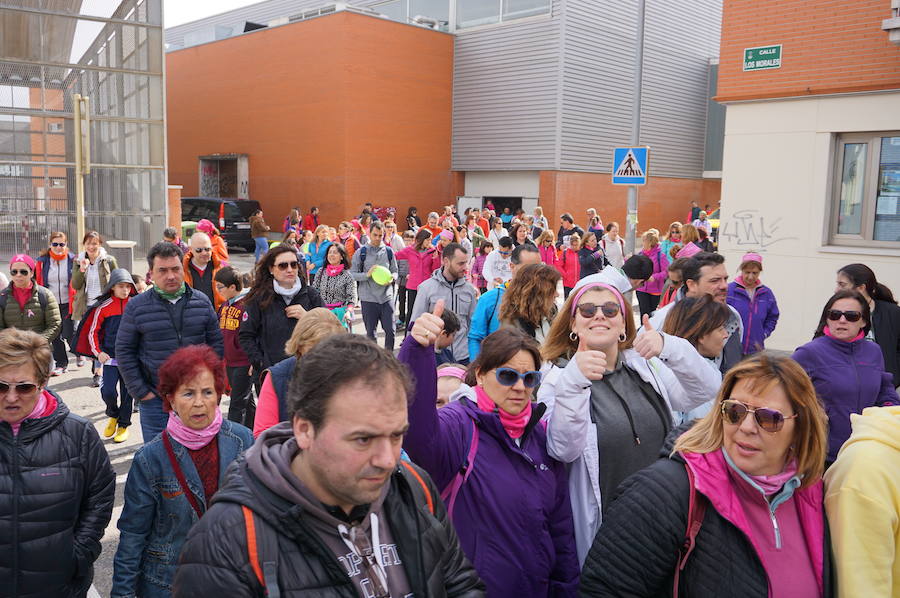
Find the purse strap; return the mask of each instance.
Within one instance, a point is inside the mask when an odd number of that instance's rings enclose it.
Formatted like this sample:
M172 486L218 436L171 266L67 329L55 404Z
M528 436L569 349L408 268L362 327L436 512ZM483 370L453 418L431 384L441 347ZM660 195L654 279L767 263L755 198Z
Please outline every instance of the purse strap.
M674 576L672 597L678 598L679 592L680 575L696 545L696 538L701 528L707 507L707 499L695 489L695 477L689 465L685 463L689 484L689 505L687 517L687 526L683 543L679 550L679 557Z
M203 513L195 496L188 486L183 472L177 461L176 457L173 450L168 432L164 431L161 436L168 457L177 479L182 490L197 515L198 519L202 517Z

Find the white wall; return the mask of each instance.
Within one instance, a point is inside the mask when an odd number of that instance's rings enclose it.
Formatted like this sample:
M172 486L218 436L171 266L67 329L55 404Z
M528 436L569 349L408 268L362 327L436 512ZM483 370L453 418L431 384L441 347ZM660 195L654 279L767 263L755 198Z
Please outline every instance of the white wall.
M865 263L875 271L879 281L887 285L897 294L900 290L900 247L892 250L828 246L826 234L828 224L833 157L832 150L835 133L900 130L900 93L875 94L731 104L727 108L724 151L720 247L732 277L736 275L741 256L749 250L760 251L764 259L763 282L774 290L782 317L766 347L774 349L791 350L810 340L824 305L834 290L836 271L844 265L856 262Z
M465 195L477 197L494 196L522 197L535 198L539 197L540 176L538 171L471 171L465 173Z

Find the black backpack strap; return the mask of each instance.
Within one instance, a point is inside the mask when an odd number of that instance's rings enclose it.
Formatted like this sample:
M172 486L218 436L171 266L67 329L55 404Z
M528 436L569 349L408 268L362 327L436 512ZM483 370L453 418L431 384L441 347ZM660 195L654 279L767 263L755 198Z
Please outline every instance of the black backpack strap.
M679 557L673 580L673 598L678 598L679 590L680 575L696 545L696 537L701 529L707 506L707 498L696 491L694 475L689 465L685 463L685 468L687 473L689 485L689 503L684 541L679 550Z
M359 251L360 253L359 272L365 272L365 263L367 252L367 246L363 244Z
M264 591L264 595L270 598L280 598L280 589L278 585L277 570L277 561L266 561L260 553L256 530L256 519L252 510L245 505L241 506L243 515L247 540L247 546L248 560L260 585Z
M7 288L0 291L0 312L5 311L9 296L10 292L10 285Z

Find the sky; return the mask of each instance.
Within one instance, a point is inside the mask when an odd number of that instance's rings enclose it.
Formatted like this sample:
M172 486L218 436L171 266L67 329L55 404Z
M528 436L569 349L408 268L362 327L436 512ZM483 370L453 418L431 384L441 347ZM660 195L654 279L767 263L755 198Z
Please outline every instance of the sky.
M166 28L196 20L252 4L256 3L261 0L164 0L164 24Z

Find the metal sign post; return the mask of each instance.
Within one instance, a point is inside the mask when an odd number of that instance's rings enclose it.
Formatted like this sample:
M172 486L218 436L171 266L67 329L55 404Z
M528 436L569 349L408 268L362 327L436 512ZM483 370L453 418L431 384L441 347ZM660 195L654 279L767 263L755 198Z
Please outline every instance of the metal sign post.
M635 75L633 91L631 145L638 146L640 142L641 110L642 102L642 81L644 41L645 0L638 0L637 28L636 35ZM626 253L634 253L636 245L636 234L638 218L638 198L637 187L631 182L628 192L626 226ZM614 177L619 164L613 163ZM646 167L643 174L646 175Z
M79 253L83 251L83 239L85 234L84 197L84 175L90 174L91 169L90 154L90 131L89 98L80 94L73 94L74 129L75 179L76 207L76 227L77 245Z

